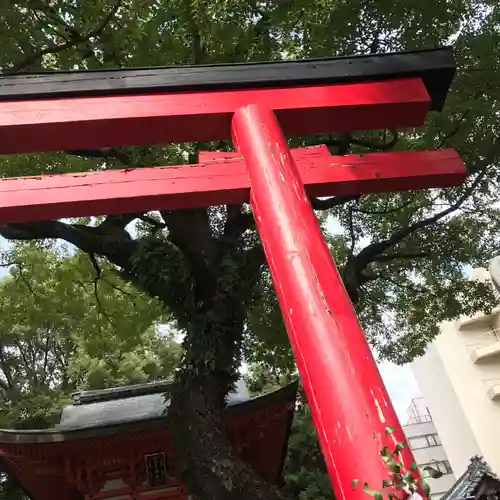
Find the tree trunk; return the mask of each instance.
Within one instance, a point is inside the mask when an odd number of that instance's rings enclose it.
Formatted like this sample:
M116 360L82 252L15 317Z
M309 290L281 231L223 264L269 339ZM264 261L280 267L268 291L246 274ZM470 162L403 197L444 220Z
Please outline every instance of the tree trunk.
M91 255L102 255L122 270L120 274L151 296L159 299L176 319L180 329L187 333L184 343L185 353L172 391L169 410L170 432L177 466L183 483L198 500L285 500L285 495L276 488L266 483L247 465L233 454L222 427L222 415L226 397L238 375L243 329L247 309L261 275L264 260L261 245L249 248L242 244L241 237L248 224L248 216L237 207L228 210L229 215L223 235L218 240L213 237L206 210L188 210L162 214L169 231L168 239L161 236L132 241L124 226L134 218L110 216L99 226L93 228L54 221L0 226L1 233L12 239L60 238L72 243Z
M278 489L267 484L250 467L233 454L222 425L222 418L227 396L239 376L240 353L245 317L245 300L239 282L235 289L227 282L231 279L220 279L220 289L199 308L191 311L191 320L186 328L185 353L171 397L171 403L169 408L170 430L176 462L182 481L198 500L281 500L286 498Z
M169 222L170 238L175 240L177 248L160 241L147 243L131 268L132 280L148 293L159 298L176 317L180 328L186 333L183 345L185 350L170 397L168 412L170 432L176 464L183 483L198 500L282 500L286 498L284 494L263 480L246 464L233 453L222 426L222 418L226 397L239 376L240 354L247 308L261 273L263 259L257 259L254 251L250 253L230 245L225 252L214 246L209 233L199 231L193 241L194 229L201 225L199 212L189 212L191 233L185 233L186 222L178 223L172 214L165 214L163 218Z
M286 496L276 488L267 484L247 465L233 454L223 431L221 421L221 408L219 404L221 390L220 385L214 376L199 378L192 378L183 386L179 385L172 395L172 401L169 410L170 429L176 464L183 482L198 500L284 500Z

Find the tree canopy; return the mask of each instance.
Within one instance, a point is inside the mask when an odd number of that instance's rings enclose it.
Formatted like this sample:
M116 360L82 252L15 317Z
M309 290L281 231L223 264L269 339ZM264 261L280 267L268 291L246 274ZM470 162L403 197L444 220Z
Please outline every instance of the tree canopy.
M42 242L15 243L3 256L3 263L9 270L0 283L0 428L31 429L49 428L57 423L63 406L70 403L70 395L77 390L98 389L153 380L171 376L181 356L181 349L171 333L158 331L160 321L168 321L168 314L157 301L137 292L130 284L124 282L105 264L97 270L85 254L73 252L52 241ZM17 489L0 475L0 496L14 498Z
M1 395L0 426L4 428L46 428L57 422L62 403L67 402L69 394L75 390L102 388L163 378L171 374L180 356L180 346L167 334L157 334L157 325L166 314L157 302L137 292L128 284L123 282L104 265L99 276L87 256L81 253L73 255L49 242L42 244L31 242L15 245L4 256L5 262L10 265L10 272L0 282L0 301L2 313L0 320L0 381Z
M315 57L395 51L453 44L459 68L444 112L430 116L424 128L407 131L384 131L361 134L345 133L291 139L291 145L326 143L335 154L373 150L455 147L464 159L471 175L460 188L361 197L356 199L313 200L323 225L335 228L327 238L368 338L382 357L402 363L422 353L427 343L436 335L439 321L490 307L492 298L484 285L467 281L468 268L483 265L497 251L500 220L495 205L498 190L500 142L498 138L499 94L500 7L494 2L459 0L455 2L411 0L316 0L209 0L120 0L115 2L58 0L4 0L0 17L1 65L3 73L58 69L147 66ZM193 493L202 499L279 499L288 494L266 485L233 456L224 439L217 416L242 360L279 378L295 371L253 221L247 206L229 206L198 210L108 216L96 221L52 221L18 224L0 224L0 235L12 241L64 241L81 250L73 259L86 259L88 274L108 268L110 281L118 274L148 305L142 313L134 310L129 297L105 282L101 303L112 300L134 324L147 324L151 299L162 305L184 336L182 360L176 373L177 385L173 393L170 424L175 431L174 447L181 475ZM181 163L201 149L227 150L227 142L115 149L71 155L64 152L0 157L0 175L9 176ZM130 359L130 373L125 359L100 366L97 355L86 354L81 361L99 379L120 382L145 373L147 362ZM109 334L108 341L74 331L76 347L91 341L96 353L112 343L133 342L131 329L107 328L104 314L96 309L85 329L100 324ZM80 275L63 265L54 274L68 291L79 290ZM49 336L44 333L37 340L42 373L23 373L33 383L52 384L43 378L43 343ZM13 314L14 341L20 335L34 335L34 328ZM65 343L70 327L62 318L56 334ZM32 317L37 335L50 329ZM52 272L48 258L36 272ZM215 469L210 464L223 463L231 465ZM19 250L20 263L28 257ZM161 362L152 362L159 374ZM157 342L155 334L147 342Z

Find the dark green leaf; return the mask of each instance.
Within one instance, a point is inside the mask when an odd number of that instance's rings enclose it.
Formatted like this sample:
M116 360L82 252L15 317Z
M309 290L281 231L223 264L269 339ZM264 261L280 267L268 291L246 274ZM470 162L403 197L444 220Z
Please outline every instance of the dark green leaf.
M421 487L425 498L430 498L430 487L428 483L423 479L421 481Z
M422 469L427 472L428 472L429 476L436 479L442 477L443 475L444 474L440 471L430 466L427 466Z
M406 445L405 442L398 442L395 447L395 451L398 452L399 452L403 449L404 449Z
M364 483L364 487L363 488L365 493L376 498L378 500L377 495L378 495L382 494L377 490L374 490L370 488L369 489L368 483Z

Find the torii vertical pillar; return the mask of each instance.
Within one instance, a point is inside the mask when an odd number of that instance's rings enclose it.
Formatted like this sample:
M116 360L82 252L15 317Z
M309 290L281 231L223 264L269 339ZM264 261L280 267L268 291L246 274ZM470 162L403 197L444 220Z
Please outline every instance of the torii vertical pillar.
M367 482L372 489L382 490L382 481L391 479L379 452L384 443L394 449L395 442L404 441L404 435L378 370L374 359L320 229L310 204L298 169L290 153L284 136L273 112L259 105L251 105L236 111L232 124L233 142L244 157L251 183L251 196L250 200L300 374L308 399L337 500L366 498L362 483ZM412 460L411 451L403 450L403 462L407 468ZM388 425L394 428L393 434L386 435ZM355 479L361 481L357 487L352 486Z
M168 210L240 203L251 202L301 376L303 380L337 499L366 500L363 483L379 491L391 476L378 452L385 445L391 447L405 439L369 348L308 201L303 183L316 195L349 195L458 185L466 178L466 170L456 153L446 151L378 154L332 160L327 155L299 159L299 168L293 161L274 111L285 134L294 135L421 126L429 110L441 110L455 70L451 48L324 60L184 68L165 68L92 72L91 79L80 74L8 75L0 76L0 155L146 144L220 140L229 139L231 118L233 139L245 159L245 165L236 157L230 166L217 162L189 167L139 169L0 180L0 222L7 223L163 209ZM413 458L410 449L402 452L403 467L408 469ZM384 433L389 426L394 428L393 434ZM355 489L352 480L362 481Z

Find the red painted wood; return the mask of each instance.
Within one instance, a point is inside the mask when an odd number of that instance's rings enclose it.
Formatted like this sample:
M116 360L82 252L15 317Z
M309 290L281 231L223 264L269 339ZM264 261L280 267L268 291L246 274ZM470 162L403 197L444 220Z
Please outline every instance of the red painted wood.
M330 157L332 156L327 146L323 144L302 148L298 148L290 150L293 157L296 161L303 158L326 157ZM216 162L222 160L234 160L238 159L242 160L241 154L237 152L228 152L206 151L200 151L198 154L199 163L203 163Z
M28 437L28 443L14 437L5 443L0 435L0 454L11 471L34 498L44 500L74 500L90 493L93 500L111 498L134 492L136 497L143 496L159 499L171 498L144 483L144 454L163 452L167 453L167 468L172 481L160 488L171 488L170 494L185 494L186 489L180 480L172 450L168 426L164 425L151 427L144 423L138 428L124 429L108 434L84 437L79 433L68 432L64 441L51 440L54 434L48 435L43 431L36 437L18 434L17 438ZM241 411L224 413L222 417L224 430L235 454L245 460L267 483L276 484L280 481L281 463L288 434L288 425L294 409L293 403L288 400ZM97 493L95 486L104 480L123 479L126 486ZM46 439L39 439L44 433ZM59 488L54 489L55 482Z
M0 179L0 221L4 223L95 215L144 212L156 209L174 209L247 202L249 198L250 182L243 162L239 154L223 153L230 159L211 161L221 155L213 153L202 153L201 158L205 162L197 165L128 169L97 172ZM466 178L466 169L455 150L399 152L395 153L374 153L363 155L331 156L325 146L295 150L291 153L297 160L301 175L309 194L315 196L355 195L371 192L381 192L451 186L460 184Z
M41 151L83 149L116 146L230 139L230 118L238 108L250 103L260 103L275 110L286 135L300 135L336 131L376 129L406 126L419 126L423 123L430 104L430 100L422 80L415 78L367 83L324 85L289 88L138 95L2 102L0 106L0 154L23 153Z
M365 480L373 488L381 488L383 480L389 480L390 476L379 454L382 444L394 446L394 440L404 441L404 435L364 335L308 200L299 169L289 152L284 135L273 112L260 105L251 105L237 111L233 119L233 142L245 159L252 187L251 196L252 207L300 374L308 399L337 500L367 500L362 484ZM407 448L403 453L403 462L408 467L413 460L411 451ZM395 428L394 434L387 436L384 431L389 425ZM355 489L352 485L354 478L362 481Z
M396 152L338 156L331 156L325 144L312 147L295 149L290 151L298 166L308 194L319 197L326 196L350 196L359 194L434 188L443 188L458 185L466 179L467 171L458 153L452 149ZM199 155L200 160L207 163L242 159L241 153L215 152L202 151Z

